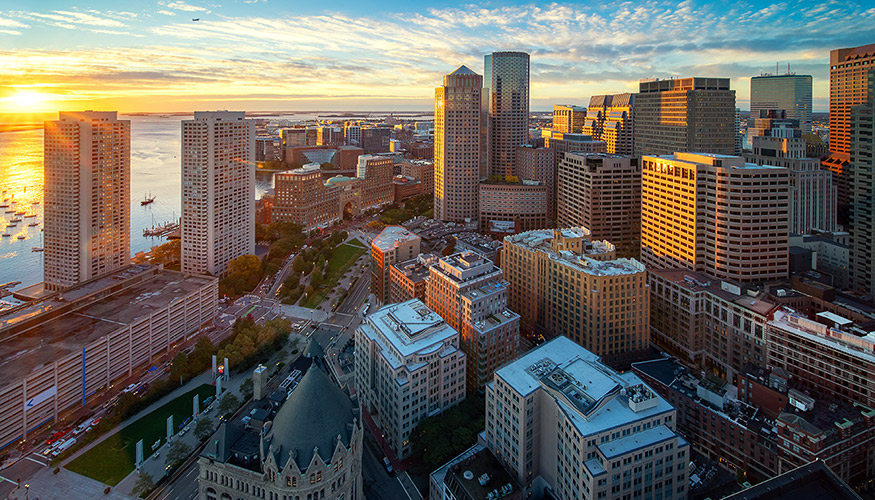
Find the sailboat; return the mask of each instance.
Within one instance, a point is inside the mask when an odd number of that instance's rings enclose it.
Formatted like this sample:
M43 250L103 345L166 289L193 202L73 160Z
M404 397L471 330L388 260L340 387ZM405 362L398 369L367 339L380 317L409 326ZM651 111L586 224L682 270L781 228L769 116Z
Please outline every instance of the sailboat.
M44 247L40 246L41 247L32 247L32 252L42 252L44 251ZM41 232L40 237L41 235L40 241L41 239L41 244L43 244L43 233Z
M146 194L141 202L141 206L144 206L153 203L155 199L155 196L153 196L150 191L147 196Z

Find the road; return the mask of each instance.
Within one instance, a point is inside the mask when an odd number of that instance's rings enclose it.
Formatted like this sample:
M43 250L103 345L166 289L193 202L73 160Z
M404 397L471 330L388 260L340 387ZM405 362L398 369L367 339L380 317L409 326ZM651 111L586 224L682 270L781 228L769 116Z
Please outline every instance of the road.
M160 494L154 498L157 500L192 500L196 498L198 493L198 482L197 480L199 471L197 460L190 463L177 477L173 482L166 486Z

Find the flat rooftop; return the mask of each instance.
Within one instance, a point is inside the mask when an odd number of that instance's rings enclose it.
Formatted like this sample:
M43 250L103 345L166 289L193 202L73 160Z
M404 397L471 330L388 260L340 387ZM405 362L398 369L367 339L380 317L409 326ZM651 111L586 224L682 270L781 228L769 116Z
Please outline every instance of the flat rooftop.
M437 349L441 348L445 342L458 335L457 331L444 322L442 318L418 299L412 299L405 302L384 306L368 316L366 322L360 326L370 337L382 344L384 339L389 345L383 345L385 354L388 348L402 358L418 353L422 353L432 348ZM390 360L396 368L404 363L402 359Z
M724 498L726 500L819 500L823 499L844 500L858 500L862 498L839 478L821 461L817 460Z
M564 336L560 336L526 353L517 360L498 369L494 374L524 397L543 387L565 394L564 398L554 398L560 408L584 436L599 432L625 423L655 416L672 410L671 405L650 389L632 371L620 375L601 363L599 357ZM637 412L631 408L628 397L620 394L623 388L628 395L634 392L645 392L653 405L644 405ZM572 406L568 401L580 403Z
M90 343L123 327L144 316L166 307L179 298L196 291L215 278L200 276L189 276L173 271L157 271L151 266L133 266L126 270L67 291L60 295L0 317L0 324L8 325L45 314L47 319L20 333L0 340L0 387L18 380L44 365L63 358L72 353L80 351ZM121 276L131 277L141 273L155 273L143 281L134 284L114 294L91 303L84 302L83 306L53 317L47 313L79 298L96 292L110 284L118 284L119 280L112 277ZM66 300L59 300L62 295Z
M586 241L582 246L582 254L578 254L568 250L554 251L552 246L553 230L534 230L506 237L508 242L536 251L544 252L553 260L569 267L575 271L598 276L611 276L641 273L645 271L644 264L634 259L622 258L610 260L600 260L589 257L606 254L615 251L615 246L607 241L595 241L589 240L590 234L589 230L582 228L567 228L560 230L562 237L569 239L580 238Z
M426 280L430 273L431 266L436 263L437 257L432 254L421 254L418 257L394 264L392 265L414 283L418 283Z
M474 500L499 500L519 491L517 484L500 463L488 449L477 452L449 468L445 478L445 483L454 481L463 488L469 497ZM498 495L494 495L496 490Z
M387 226L372 240L371 245L384 252L392 249L404 242L420 239L420 237L402 226Z

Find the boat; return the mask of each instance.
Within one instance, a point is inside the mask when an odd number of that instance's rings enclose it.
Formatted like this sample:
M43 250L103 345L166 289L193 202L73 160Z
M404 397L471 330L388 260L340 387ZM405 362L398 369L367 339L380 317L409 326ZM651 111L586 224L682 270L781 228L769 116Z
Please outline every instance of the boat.
M17 239L22 240L26 238L26 236L24 235L19 235L17 238Z
M16 210L15 215L20 216L26 215L26 211L17 211Z
M40 247L32 247L32 252L43 252L44 250L44 248Z
M16 227L17 225L14 221L11 223L7 224L6 228L12 227Z
M9 204L7 203L2 203L4 204L0 204L0 208L9 208Z
M143 200L141 202L141 206L144 206L153 203L155 200L155 196L150 193L149 191L148 195L145 195Z
M7 214L14 214L15 212L15 210L13 209L9 209L4 212Z
M35 227L39 225L39 222L33 222L28 224L28 227Z
M3 233L2 236L3 237L11 237L11 234L7 233Z
M23 217L28 218L32 218L37 217L37 214L35 213L30 213L32 214L27 214Z
M17 217L10 220L11 223L15 223L22 222L22 219L21 219Z

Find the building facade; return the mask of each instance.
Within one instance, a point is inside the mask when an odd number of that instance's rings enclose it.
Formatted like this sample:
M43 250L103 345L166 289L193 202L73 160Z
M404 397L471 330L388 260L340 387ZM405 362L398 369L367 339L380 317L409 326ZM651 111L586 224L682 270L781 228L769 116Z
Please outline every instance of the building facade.
M516 155L516 176L520 179L538 181L544 184L547 189L547 207L549 220L556 220L556 192L557 188L555 166L555 150L550 148L536 147L528 145L517 146Z
M554 105L552 115L552 130L564 133L580 133L587 113L587 107L572 105Z
M634 150L633 133L635 94L629 93L610 95L600 95L591 97L590 103L585 120L580 132L606 143L606 152L613 154L632 155Z
M529 131L528 127L529 109L530 55L523 52L495 52L484 56L483 96L486 102L487 119L487 154L486 163L489 175L514 175L516 147L528 142Z
M59 120L45 122L44 131L44 282L46 290L61 290L121 268L130 263L130 120L118 120L116 112L59 112Z
M420 252L421 238L402 226L386 226L378 236L373 239L370 246L371 264L371 290L379 304L385 304L390 302L390 272L392 265L398 262L407 261L417 256Z
M427 160L405 160L401 165L401 175L415 179L421 182L422 190L422 194L429 194L434 193L435 188L434 171L434 162Z
M789 192L790 210L789 229L791 233L804 234L811 234L813 230L832 232L837 230L836 214L837 192L833 184L832 174L822 169L818 159L806 157L806 141L801 138L801 131L797 128L773 128L762 130L763 135L752 136L752 150L744 156L746 161L756 164L777 166L786 168L789 173L790 188ZM761 120L757 119L758 125Z
M785 168L744 163L743 158L724 155L679 152L669 156L643 156L642 161L641 259L649 268L684 268L703 272L713 277L748 282L774 281L786 278L788 273L789 203L789 172Z
M850 202L851 266L853 288L858 291L867 294L871 297L875 288L875 232L875 207L873 207L873 191L875 187L875 177L872 172L875 167L875 138L872 134L872 130L875 125L875 65L869 70L867 79L868 97L863 103L852 107L850 137L851 150L850 157L851 165Z
M785 110L788 118L798 120L802 133L811 133L812 111L812 75L802 75L790 74L780 75L764 74L750 78L750 112L752 117L757 116L761 110Z
M507 282L503 280L502 270L494 265L492 261L475 252L462 252L440 259L431 269L426 293L428 306L441 316L446 322L460 333L461 348L465 352L468 365L466 369L468 391L480 391L491 378L491 374L497 367L514 358L519 347L519 315L507 309Z
M487 446L522 488L524 494L539 498L546 492L558 500L643 498L681 499L687 496L689 443L675 431L676 410L631 372L619 374L603 364L597 356L562 336L528 352L517 360L498 369L486 392L486 426L482 436Z
M559 227L585 227L589 229L593 239L610 241L615 246L619 257L638 257L640 248L641 192L641 171L637 158L601 153L566 153L563 160L559 162L557 204L557 220Z
M671 154L678 151L694 151L730 155L735 153L735 91L729 88L730 82L728 78L695 78L643 81L639 85L639 94L635 96L634 131L634 156Z
M466 67L462 66L444 77L444 85L435 89L434 193L434 208L435 220L460 222L478 220L478 185L480 181L481 143L481 93L484 79Z
M548 223L549 203L548 186L539 181L532 181L524 180L520 182L485 183L479 184L479 224L482 232L498 236L547 227Z
M47 424L60 422L68 413L96 403L94 396L150 366L161 357L172 354L175 347L196 335L200 327L215 318L218 302L218 280L212 277L189 275L148 265L129 266L65 290L62 297L57 294L8 310L0 318L0 335L7 340L0 346L0 449L14 445Z
M649 346L649 292L644 265L634 259L616 258L614 246L609 242L591 240L590 232L583 228L532 231L506 237L501 257L506 279L510 284L508 304L510 309L520 314L522 328L527 335L537 338L564 335L610 362L620 363L639 357Z
M430 273L430 267L438 262L438 256L431 254L420 254L415 258L393 264L390 269L390 303L401 303L415 298L425 302L427 301L426 295L427 285Z
M459 349L459 333L419 300L414 299L403 303L384 306L368 316L355 332L355 370L357 391L362 408L370 414L383 434L386 443L399 460L407 459L412 452L411 435L421 420L441 413L465 399L465 354Z
M243 255L255 254L255 164L254 160L255 124L253 120L246 120L244 112L217 111L213 112L195 112L194 120L182 120L182 217L181 222L182 244L181 255L183 272L221 276L226 273L229 262Z

